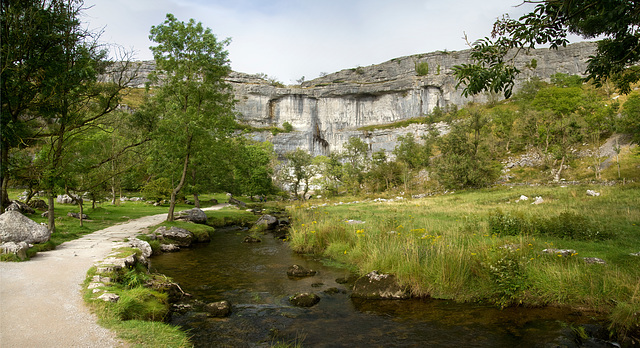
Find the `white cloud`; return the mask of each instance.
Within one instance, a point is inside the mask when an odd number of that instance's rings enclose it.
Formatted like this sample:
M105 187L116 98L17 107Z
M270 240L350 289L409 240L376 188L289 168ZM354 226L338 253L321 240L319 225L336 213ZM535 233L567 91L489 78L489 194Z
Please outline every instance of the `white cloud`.
M443 50L457 50L466 49L462 34L467 33L472 40L489 35L492 25L496 18L507 12L512 13L517 18L526 8L514 8L520 1L488 0L483 1L471 0L329 0L317 1L273 0L269 1L251 0L86 0L85 5L93 5L84 19L93 29L106 26L102 40L137 50L136 58L145 60L153 58L148 49L153 43L148 40L150 27L163 23L166 13L173 13L179 19L185 21L193 18L212 30L220 39L231 37L232 41L228 48L233 70L250 73L264 72L288 84L304 75L308 79L317 77L320 72L332 72L343 69L380 63L401 56Z

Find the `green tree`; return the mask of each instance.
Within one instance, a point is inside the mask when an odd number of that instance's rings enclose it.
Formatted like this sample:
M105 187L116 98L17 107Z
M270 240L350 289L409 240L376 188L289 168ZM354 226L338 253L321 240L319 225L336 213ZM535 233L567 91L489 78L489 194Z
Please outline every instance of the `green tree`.
M233 107L234 103L231 87L224 79L230 71L228 52L224 49L231 40L218 40L209 28L204 28L201 23L196 23L192 18L188 23L180 22L173 14L167 14L166 19L161 25L151 27L150 39L159 45L151 47L156 63L156 71L149 76L154 85L151 103L156 103L161 112L155 137L156 141L153 159L161 163L172 184L172 192L167 220L172 221L177 196L184 186L195 156L203 149L216 150L209 146L217 140L228 136L234 123Z
M475 41L472 45L471 57L474 62L453 67L459 85L465 85L463 95L473 95L484 91L503 92L506 99L511 96L516 76L521 71L513 65L514 58L520 51L535 48L540 45L548 45L553 49L567 45L567 34L576 34L588 39L601 37L595 55L589 58L586 70L587 80L592 80L598 87L608 80L612 81L619 91L626 94L632 91L630 85L640 80L640 66L636 65L640 60L638 25L640 21L640 13L636 1L604 0L525 0L524 3L536 4L535 9L516 20L506 15L496 21L491 36Z
M296 150L286 153L285 157L288 162L282 169L282 178L285 183L289 184L291 192L298 198L300 198L300 189L303 189L302 199L304 199L309 190L311 180L316 173L315 167L312 163L313 158L311 154L302 149L298 148Z
M344 146L344 150L341 154L341 157L344 162L342 167L343 171L343 183L352 194L357 194L362 186L365 177L365 173L368 168L368 145L358 137L351 137Z
M243 138L238 138L233 141L235 151L234 152L233 169L235 185L235 189L229 190L230 192L247 194L251 196L260 195L267 195L273 193L275 189L272 179L273 175L273 170L276 159L276 155L274 151L273 146L270 142L264 142L260 143L247 141Z
M437 144L441 153L433 165L439 181L446 189L476 188L491 185L499 176L499 166L492 160L488 151L481 141L481 136L486 130L486 119L480 111L475 110L468 120L454 124L450 133L438 139Z
M640 144L640 94L636 93L632 93L629 97L623 104L622 117L623 115L622 124L622 129L625 133L632 134L634 143Z

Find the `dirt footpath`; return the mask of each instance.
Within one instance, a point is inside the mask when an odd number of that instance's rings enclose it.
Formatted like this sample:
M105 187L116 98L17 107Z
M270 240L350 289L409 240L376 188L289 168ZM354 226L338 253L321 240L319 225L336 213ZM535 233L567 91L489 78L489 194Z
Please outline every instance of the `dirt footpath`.
M100 230L76 240L64 243L54 250L39 253L28 262L0 262L0 346L4 348L25 347L121 347L126 345L117 339L114 333L96 324L97 319L83 303L80 284L85 280L87 270L97 261L101 260L111 251L113 243L136 236L144 228L161 223L166 217L166 213L141 218ZM221 209L224 204L202 210Z

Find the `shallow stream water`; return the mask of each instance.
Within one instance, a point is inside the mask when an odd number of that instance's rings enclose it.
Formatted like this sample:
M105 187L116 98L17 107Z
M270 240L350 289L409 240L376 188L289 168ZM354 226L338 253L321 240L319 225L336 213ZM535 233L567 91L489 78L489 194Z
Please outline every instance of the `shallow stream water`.
M337 284L336 279L351 276L347 270L323 265L319 260L293 253L284 242L269 234L263 235L261 243L242 243L247 231L231 229L217 229L210 243L173 253L152 257L152 269L171 277L196 299L206 302L226 300L232 304L232 314L226 318L209 318L203 313L174 314L171 323L190 331L195 347L268 347L277 342L301 342L304 347L573 347L581 346L575 339L574 329L581 326L594 330L603 324L602 319L565 309L551 308L509 308L502 310L490 306L429 299L416 299L399 301L359 300L349 298L349 284ZM313 292L321 297L320 303L310 308L293 307L287 298L299 292ZM319 271L316 276L292 280L286 274L288 267L296 264ZM591 347L608 346L604 342L591 340L585 345ZM324 292L337 287L338 293Z

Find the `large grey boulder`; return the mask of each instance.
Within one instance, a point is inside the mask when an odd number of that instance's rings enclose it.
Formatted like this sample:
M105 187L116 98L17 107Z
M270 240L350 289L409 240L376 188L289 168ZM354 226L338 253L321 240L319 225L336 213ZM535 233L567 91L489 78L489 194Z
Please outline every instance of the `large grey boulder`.
M40 199L31 199L28 204L30 208L37 209L43 211L44 211L48 210L48 206L46 202L44 200Z
M406 299L410 297L410 293L403 287L399 285L395 276L390 274L382 274L375 271L373 271L363 276L356 281L353 288L352 297L356 298L375 299Z
M272 215L266 214L264 215L263 215L256 221L255 225L258 226L265 226L265 228L269 230L274 229L278 226L278 219Z
M151 247L149 243L145 241L141 240L137 238L130 238L128 242L131 247L136 248L140 250L144 259L148 259L152 254L153 252Z
M22 202L15 200L13 200L5 210L6 211L17 211L23 214L33 214L36 212L30 206Z
M48 241L51 234L47 227L39 224L16 211L8 211L0 215L0 243L9 242L13 242L17 243L22 242L31 243L42 243Z
M160 234L165 239L169 239L175 243L172 243L180 247L188 247L192 244L194 237L193 233L185 229L176 227L167 228L166 226L162 226L155 230L155 234Z
M195 208L183 211L177 213L175 219L178 220L188 221L200 224L206 224L207 220L207 217L205 212L199 208Z
M58 195L56 199L56 203L65 204L77 204L77 199L78 201L79 197L73 195L71 196L67 194L63 194L65 195Z

